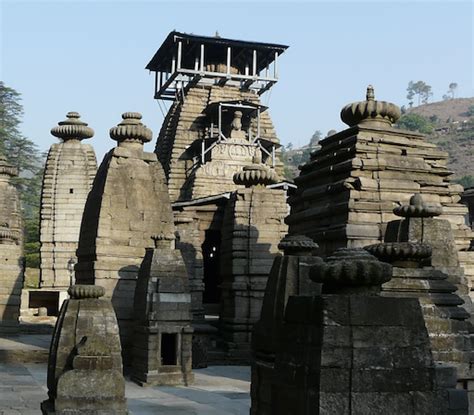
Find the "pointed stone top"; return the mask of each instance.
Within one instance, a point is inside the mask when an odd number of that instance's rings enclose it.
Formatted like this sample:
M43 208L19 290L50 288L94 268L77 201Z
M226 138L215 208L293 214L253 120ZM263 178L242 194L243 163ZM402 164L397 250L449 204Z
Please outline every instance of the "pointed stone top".
M390 126L398 120L401 115L400 108L394 104L389 102L375 100L374 86L370 85L367 88L366 97L366 101L357 102L346 105L341 111L341 118L343 122L350 126L361 124L371 124L372 126L385 127Z
M280 179L274 169L269 167L262 163L261 153L260 150L257 150L253 158L252 164L247 166L243 167L242 171L238 172L234 174L233 179L234 183L240 185L245 185L245 187L260 186L264 186L277 183Z
M80 120L80 113L72 111L66 114L67 119L58 123L58 126L52 128L51 133L52 135L61 139L64 141L71 140L81 140L91 138L94 134L94 130L88 126L88 124Z
M139 112L126 112L122 114L123 121L116 126L110 129L110 137L120 143L123 142L128 142L143 143L151 141L152 137L152 131L141 122L142 116Z
M438 216L442 214L442 207L439 205L429 205L425 204L421 194L417 193L411 197L408 205L399 206L393 209L394 214L401 217L433 217Z
M0 155L0 179L3 175L3 177L13 177L18 175L18 169L13 166L9 164L5 156L1 154Z

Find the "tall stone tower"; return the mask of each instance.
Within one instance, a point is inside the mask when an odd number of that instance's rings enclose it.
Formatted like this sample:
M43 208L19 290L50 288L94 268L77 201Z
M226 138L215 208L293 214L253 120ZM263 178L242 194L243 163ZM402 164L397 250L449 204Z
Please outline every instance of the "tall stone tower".
M75 281L70 281L71 275L71 269L76 260L76 252L78 244L80 226L85 203L97 169L96 157L92 146L81 143L81 140L91 138L95 132L82 120L77 112L68 112L66 121L62 121L50 131L52 135L61 139L61 143L53 144L49 151L44 172L41 203L40 241L41 245L41 274L40 285L41 289L52 289L65 290Z
M23 238L19 196L15 187L10 183L10 179L18 174L17 169L7 163L6 159L0 154L0 333L15 333L18 329L21 291L23 284L23 256L22 244Z
M143 151L143 143L151 140L153 132L141 123L141 113L127 112L122 115L123 121L109 131L111 138L117 141L118 145L106 154L99 168L87 200L81 226L78 250L78 262L76 266L76 279L79 284L95 284L105 287L105 296L111 299L117 316L125 359L129 354L134 325L133 318L133 303L138 271L144 257L146 249L155 247L152 237L161 235L174 238L174 227L168 192L162 167L157 159L156 154Z
M171 32L146 67L155 73L155 98L161 104L171 100L171 105L165 118L156 145L156 152L165 172L178 233L177 247L182 251L189 277L195 333L194 339L193 364L198 364L197 340L205 326L205 314L214 318L222 317L222 309L233 310L233 298L223 299L224 279L221 252L233 252L234 238L231 227L223 228L224 212L232 207L233 193L239 189L246 193L245 185L234 183L233 176L252 163L256 155L261 154L259 164L281 173L282 165L278 157L280 145L266 106L261 104L261 95L270 89L278 80L278 58L288 47L283 45L192 35L176 32ZM273 242L266 242L266 251L275 255L280 237L278 235ZM269 272L272 261L270 257L267 266L261 267L262 276ZM243 296L251 296L253 288L244 289ZM285 204L285 192L280 192L281 200L276 204ZM251 314L259 314L259 307L255 306Z
M171 32L148 64L146 68L155 73L155 99L172 102L164 121L157 141L156 152L164 168L179 230L181 245L191 275L193 295L195 314L202 313L203 280L202 245L217 249L223 211L230 192L245 186L234 184L233 176L251 163L258 149L262 152L262 163L275 168L279 172L281 165L277 157L279 142L266 107L261 104L260 96L278 81L278 59L288 46L193 35L176 32Z

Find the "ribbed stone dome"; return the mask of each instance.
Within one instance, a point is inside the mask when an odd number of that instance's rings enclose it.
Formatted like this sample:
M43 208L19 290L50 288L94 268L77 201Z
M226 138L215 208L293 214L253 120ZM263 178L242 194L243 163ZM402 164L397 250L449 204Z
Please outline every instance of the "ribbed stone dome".
M429 205L425 204L420 194L416 194L411 197L408 205L404 205L397 207L393 209L394 214L401 217L433 217L438 216L442 214L442 207L439 205Z
M245 185L245 187L248 187L260 185L264 186L277 183L280 180L275 170L263 164L262 165L261 157L258 151L256 156L255 156L252 165L244 166L241 171L234 174L233 179L234 183L238 185Z
M315 265L311 269L310 277L313 281L324 284L335 289L354 286L380 286L391 279L392 273L392 268L390 264L380 261L363 249L340 248L327 258L325 262Z
M381 243L370 245L363 248L380 260L390 263L403 260L419 262L428 258L431 257L432 251L431 246L427 244L408 242L393 242L389 243Z
M58 126L51 128L51 134L56 137L60 138L65 141L74 139L79 140L87 139L93 137L94 133L94 130L88 126L88 124L80 120L80 114L76 112L68 112L66 115L67 119L58 123Z
M390 126L400 118L401 114L400 108L396 105L392 103L384 101L377 101L374 97L374 89L370 84L367 88L366 101L357 102L346 105L341 111L341 118L343 122L350 126L361 124L366 124L370 123L374 125L385 126L389 125Z
M280 242L278 245L278 248L288 255L295 253L299 253L310 252L315 250L320 246L309 237L302 235L286 235Z
M119 142L128 141L135 142L139 142L143 143L151 141L152 137L152 131L148 128L140 121L142 117L141 113L133 112L126 112L121 115L123 120L115 127L110 128L110 137L115 140Z

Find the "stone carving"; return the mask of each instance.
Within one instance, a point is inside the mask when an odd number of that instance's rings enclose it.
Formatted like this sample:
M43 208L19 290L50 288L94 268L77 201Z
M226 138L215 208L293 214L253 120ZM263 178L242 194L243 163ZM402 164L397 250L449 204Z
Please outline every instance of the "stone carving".
M43 291L48 290L59 290L66 291L71 283L68 262L76 260L76 252L78 245L80 225L87 197L97 170L96 158L92 147L86 144L82 144L80 140L89 139L94 135L93 129L80 119L80 115L76 112L68 112L65 121L58 122L58 126L51 129L51 134L61 139L61 143L53 144L48 153L43 179L41 203L40 241L41 245L40 256L40 287ZM61 304L56 304L57 311Z
M370 84L367 88L366 101L358 102L347 105L341 111L341 118L343 122L350 126L352 126L363 123L377 124L381 125L385 124L390 126L400 118L401 114L399 107L391 103L384 101L375 101L374 89Z
M438 216L442 214L442 207L438 205L426 205L423 200L421 195L417 193L411 197L408 205L402 205L393 209L394 214L401 217L417 217L421 218L426 217L433 217Z
M17 169L10 165L5 158L0 153L0 288L0 334L17 334L19 327L19 322L20 298L23 285L24 271L23 267L22 226L19 195L15 187L10 182L11 178L17 175Z
M64 302L53 333L48 364L48 391L49 399L43 402L41 406L43 414L53 414L64 415L74 413L80 414L99 413L106 415L119 414L127 414L125 396L125 383L122 374L121 349L117 321L110 301L102 298L105 291L103 287L88 285L74 285L69 288L70 299Z
M252 165L244 166L242 170L233 176L234 183L238 185L244 185L245 187L260 186L265 186L271 184L277 183L279 180L279 178L275 171L262 163L261 158L261 154L258 150L256 156L254 156Z
M104 285L106 296L112 299L112 303L117 314L126 366L131 363L130 356L131 350L130 341L133 334L133 301L138 271L146 249L155 247L151 236L162 234L169 235L174 233L173 218L164 174L155 154L143 152L143 143L150 140L152 136L151 131L141 123L141 114L129 112L122 114L122 121L110 131L111 137L118 142L118 146L114 148L104 157L87 200L82 221L78 248L77 252L76 279L80 283Z

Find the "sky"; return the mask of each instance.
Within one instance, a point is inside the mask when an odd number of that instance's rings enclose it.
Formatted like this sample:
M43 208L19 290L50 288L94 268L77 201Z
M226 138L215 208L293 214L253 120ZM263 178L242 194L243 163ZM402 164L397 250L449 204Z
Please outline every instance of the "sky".
M339 117L340 109L348 103L364 99L367 85L374 85L376 99L407 105L406 90L409 81L423 80L433 87L433 101L440 100L452 81L459 85L456 93L458 97L473 97L473 3L450 1L345 1L341 2L303 1L160 1L44 1L0 0L0 80L21 93L24 115L21 132L45 151L57 140L49 131L71 111L78 111L95 131L95 137L86 141L94 146L99 160L116 143L109 138L109 129L118 124L124 111L137 111L143 114L143 122L153 130L155 139L145 147L152 152L163 118L158 103L153 99L154 77L144 68L171 30L212 36L217 30L222 37L284 44L290 47L279 59L279 82L263 96L263 103L267 105L281 142L297 146L306 145L316 129L325 135L329 129L342 130L344 126Z

